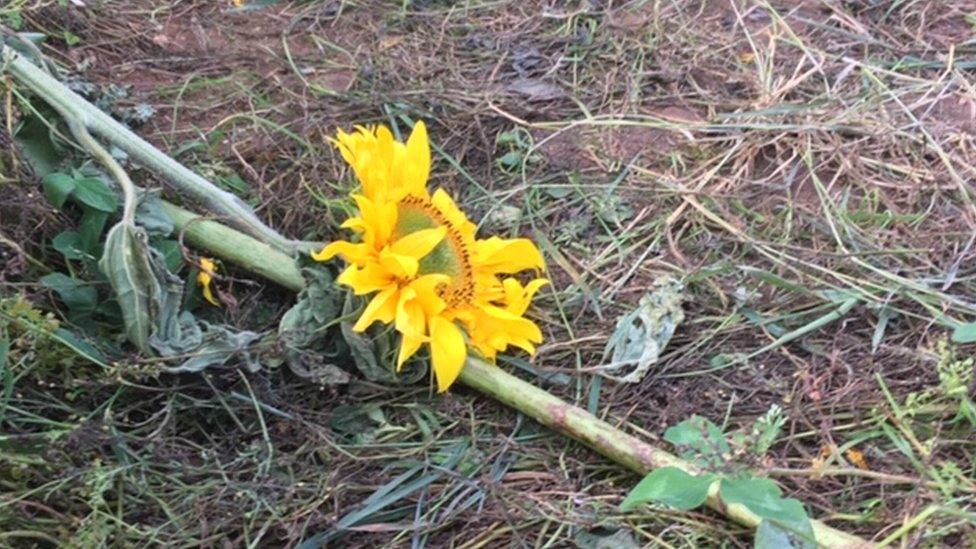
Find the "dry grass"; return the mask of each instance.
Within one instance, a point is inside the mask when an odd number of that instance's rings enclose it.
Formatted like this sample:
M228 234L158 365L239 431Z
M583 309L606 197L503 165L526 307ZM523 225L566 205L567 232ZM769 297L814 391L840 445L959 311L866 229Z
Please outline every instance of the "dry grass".
M820 518L892 544L965 546L976 542L972 425L955 417L959 401L939 384L937 342L976 313L974 162L976 123L976 2L924 0L870 2L730 0L543 3L418 1L410 2L268 2L264 9L232 10L229 2L92 2L84 9L47 2L14 2L0 14L20 13L24 30L47 33L45 53L95 83L133 86L120 108L149 102L158 112L138 131L212 179L237 175L247 184L241 193L280 231L303 238L327 238L348 176L323 138L354 123L428 120L438 153L434 183L448 188L491 229L534 236L548 256L553 286L535 308L549 338L532 365L563 376L537 383L651 439L695 412L733 429L748 425L775 403L787 410L788 429L757 468L773 473ZM21 342L8 367L2 403L0 541L20 544L292 545L365 508L343 545L565 546L581 533L629 529L641 544L686 547L748 544L748 536L714 516L655 509L623 516L615 507L636 479L513 413L461 390L442 398L417 387L382 387L358 382L341 389L313 387L280 370L245 376L228 367L204 376L148 376L94 367L50 348L41 338ZM623 386L603 378L597 366L614 321L666 273L686 281L686 319L661 362L641 384ZM8 169L3 180L2 234L23 249L4 248L3 292L27 296L47 311L58 305L34 282L45 270L63 267L46 238L72 220L39 204L33 181ZM285 292L236 284L242 308L223 319L266 330L287 305ZM871 475L842 468L822 477L809 470L824 448L843 467L849 447L864 453ZM394 490L388 506L376 504L383 486ZM830 317L848 299L855 304Z

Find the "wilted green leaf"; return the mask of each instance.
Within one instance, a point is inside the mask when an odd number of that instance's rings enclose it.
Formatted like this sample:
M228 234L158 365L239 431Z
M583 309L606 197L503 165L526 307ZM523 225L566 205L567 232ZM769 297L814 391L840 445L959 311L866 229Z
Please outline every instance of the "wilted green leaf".
M111 189L101 179L94 177L84 177L75 179L74 197L80 202L94 209L108 213L114 213L118 208L118 199Z
M293 372L301 377L328 384L349 383L349 374L329 362L337 357L336 335L339 329L336 319L340 317L345 292L336 286L329 270L320 264L302 270L306 283L295 305L284 314L279 324L278 334L285 347L285 359Z
M183 292L182 281L166 269L162 255L148 246L146 233L142 228L122 221L111 229L105 243L105 250L100 265L111 284L122 312L128 338L144 353L151 354L155 351L164 357L181 357L182 361L178 366L168 367L170 371L198 371L209 366L223 363L232 357L239 356L250 370L257 370L260 365L247 349L261 335L247 331L234 331L224 327L198 321L189 313L180 311Z
M709 474L695 476L675 467L663 467L653 471L637 484L621 505L621 509L625 511L632 509L640 505L651 502L664 504L682 510L688 510L696 508L703 504L707 498L709 488L714 481L715 477Z
M104 253L100 261L100 268L109 280L122 310L128 339L143 352L149 354L153 352L149 344L149 338L152 333L153 315L151 309L155 306L158 315L158 304L154 303L163 291L153 273L145 231L125 222L120 222L110 230L105 242Z
M182 251L179 244L176 240L159 238L158 237L150 240L150 245L162 254L167 270L173 273L178 273L183 265L183 260Z
M179 356L182 361L179 365L166 368L171 372L198 372L210 366L222 364L233 357L238 357L250 372L257 371L260 367L259 361L250 353L250 347L261 335L250 331L239 331L197 320L189 312L184 312L179 315L177 325L178 335L163 340L161 332L154 333L150 340L151 345L164 356ZM169 311L162 316L161 320L165 322L172 317L173 312Z
M62 208L67 199L75 189L76 185L73 177L64 173L57 172L49 174L42 179L42 185L45 196L50 203L57 208Z
M604 361L609 355L611 362L604 367L606 372L619 381L633 383L641 381L652 365L658 361L661 353L670 340L684 316L681 306L683 299L681 283L671 278L664 278L655 283L655 289L643 296L637 309L620 317L604 351ZM620 377L613 376L629 366L635 367L629 373Z

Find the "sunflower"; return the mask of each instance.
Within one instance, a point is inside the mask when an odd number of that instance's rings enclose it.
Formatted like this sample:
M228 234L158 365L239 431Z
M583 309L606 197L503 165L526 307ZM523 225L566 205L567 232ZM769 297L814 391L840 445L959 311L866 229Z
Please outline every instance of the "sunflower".
M360 333L376 322L393 325L400 336L397 370L423 346L427 344L439 391L446 391L461 372L470 347L491 361L511 345L532 354L543 336L538 326L524 316L534 294L548 281L539 277L524 285L512 275L527 270L542 271L545 266L541 253L529 239L477 238L476 228L445 190L427 191L431 157L425 124L418 122L405 143L398 142L387 127L357 127L351 134L340 130L333 142L360 182L360 191L350 194L356 205L356 213L341 225L356 235L354 241L334 241L312 256L317 261L327 261L339 255L348 264L336 281L351 288L356 295L372 296L352 329Z

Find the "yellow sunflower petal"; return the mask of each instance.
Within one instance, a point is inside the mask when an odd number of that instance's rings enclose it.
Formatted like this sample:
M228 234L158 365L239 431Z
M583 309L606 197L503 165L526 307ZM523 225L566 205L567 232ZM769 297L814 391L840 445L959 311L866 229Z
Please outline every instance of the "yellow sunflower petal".
M366 263L369 259L371 255L367 246L363 244L356 244L341 240L335 241L325 246L318 252L311 254L313 259L317 261L327 261L338 255L342 256L346 261L360 266Z
M462 332L454 323L440 316L436 316L430 319L430 342L432 367L436 377L439 392L445 392L458 377L463 367L467 354L467 349Z
M400 254L393 253L388 249L384 249L379 256L379 262L382 267L395 278L404 279L411 278L415 276L419 268L419 262L416 258Z
M411 282L410 287L415 291L415 298L417 302L428 316L438 315L446 306L446 304L438 291L441 286L448 285L452 279L449 276L435 273L420 276Z
M430 171L431 159L428 136L424 122L419 120L415 125L406 143L406 157L408 168L404 182L408 192L413 195L420 196L426 193L426 186Z
M544 269L544 260L538 249L533 242L525 238L509 239L504 239L496 237L475 241L476 258L475 262L480 268L487 269L497 273L513 273L528 269Z
M534 279L524 287L521 284L517 279L511 278L507 278L503 282L505 309L517 315L523 315L530 304L533 297L538 290L543 286L550 282L546 279Z
M443 240L447 233L447 227L440 226L434 228L419 230L402 237L391 244L390 249L393 253L412 257L417 259L421 259L427 255Z
M395 317L396 313L398 289L394 284L378 292L366 307L362 314L353 327L353 332L362 332L375 322L390 323Z
M407 287L401 291L397 306L395 324L395 328L403 335L419 339L425 338L427 326L426 317L423 309L419 302L415 300L417 293L412 287Z
M340 284L350 287L356 295L364 295L372 293L387 287L394 281L389 272L385 270L380 266L373 263L370 263L361 268L351 265L342 272L336 280Z
M405 362L416 353L424 342L424 338L417 338L403 334L401 338L401 343L398 355L396 369L399 372Z
M469 238L474 238L476 227L456 204L448 193L444 189L440 188L435 191L431 197L431 202L440 213L455 227L465 236Z

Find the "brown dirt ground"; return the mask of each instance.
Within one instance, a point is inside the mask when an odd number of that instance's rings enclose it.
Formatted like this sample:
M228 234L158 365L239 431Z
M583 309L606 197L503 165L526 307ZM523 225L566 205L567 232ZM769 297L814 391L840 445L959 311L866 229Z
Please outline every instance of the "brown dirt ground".
M545 387L584 406L595 375L577 371L598 363L613 324L664 272L690 277L685 321L657 370L636 386L603 381L598 413L652 438L694 413L742 427L777 403L786 410L788 435L760 466L807 468L825 445L844 443L853 425L866 429L886 401L875 376L900 398L937 382L930 348L947 331L933 320L937 309L954 318L973 313L947 298L973 303L971 236L976 225L972 204L958 198L960 183L972 190L976 105L971 68L945 69L948 48L962 61L971 59L975 2L918 1L889 13L884 2L783 1L557 2L521 1L470 7L432 0L415 1L403 10L384 2L277 2L257 11L233 10L230 1L88 2L85 9L50 4L24 12L26 29L81 39L74 47L53 38L44 52L96 83L132 86L120 108L147 102L158 111L138 132L208 176L237 173L245 180L262 216L283 233L310 239L330 236L330 211L313 200L309 187L337 199L334 183L346 180L340 160L324 142L337 126L388 121L395 113L428 120L433 140L490 193L514 196L510 203L534 215L518 231L536 230L558 246L565 263L550 257L550 274L568 323L561 320L552 294L537 309L548 339L533 363L543 370L571 375L569 384ZM463 389L435 398L423 388L386 388L365 383L338 389L312 387L281 372L257 374L245 386L236 371L132 381L111 428L96 417L78 424L51 456L63 477L130 452L151 457L181 483L200 486L193 503L181 502L180 512L197 520L192 537L205 546L243 546L255 533L240 509L264 509L264 544L289 545L327 528L401 471L388 465L423 460L442 448L440 441L357 447L329 424L338 405L383 404L390 426L412 425L423 407L442 420L444 441L470 436L484 463L511 465L498 477L485 470L473 479L484 499L461 512L431 511L422 530L435 547L570 545L576 532L641 524L613 510L636 478L608 466L591 452L522 422L509 410ZM777 336L743 319L727 328L721 322L740 311L735 295L753 293L743 304L770 318L801 313L824 299L757 282L743 267L754 266L813 290L866 287L901 311L873 353L878 308L862 303L840 321L738 367L701 375L716 354L757 350ZM790 476L781 480L789 493L809 504L812 514L866 536L884 535L934 501L932 493L867 478ZM45 300L24 257L46 255L42 244L70 221L21 188L0 202L0 227L9 241L29 243L23 252L4 249L0 283ZM746 546L749 540L708 512L683 515L661 510L646 525L646 544ZM958 278L925 306L852 260L878 252L877 269L913 280L934 281L957 265ZM241 428L215 395L246 394L251 387L260 400L281 413L266 415L266 431ZM412 515L354 531L346 546L409 545ZM515 177L498 166L496 136L515 127L525 130L533 160ZM880 473L917 475L909 460L883 441L853 439ZM484 196L440 158L434 178L478 214L491 206ZM290 298L283 292L236 285L242 309L226 319L245 323L260 302L280 311ZM157 507L127 510L124 519L175 543L174 520ZM26 500L18 513L56 523L91 503ZM116 390L115 379L92 378L75 407L94 410ZM618 225L604 216L603 190L624 170L616 192L632 213ZM824 214L827 201L866 213L850 220L840 246ZM971 469L971 438L929 458ZM548 185L574 181L589 194L583 201L548 196ZM113 434L167 415L151 440ZM147 488L160 500L178 499L176 485L157 480ZM961 525L934 544L973 541L973 526ZM908 58L934 62L895 76L883 71ZM272 471L254 466L266 440L276 449ZM422 496L434 502L457 485L437 482ZM858 71L869 60L879 65L877 83ZM904 538L907 547L929 543L921 529ZM202 473L219 465L230 473L225 483ZM180 148L194 140L211 142L211 149ZM630 237L623 229L634 216L640 221ZM794 329L815 317L782 321Z

